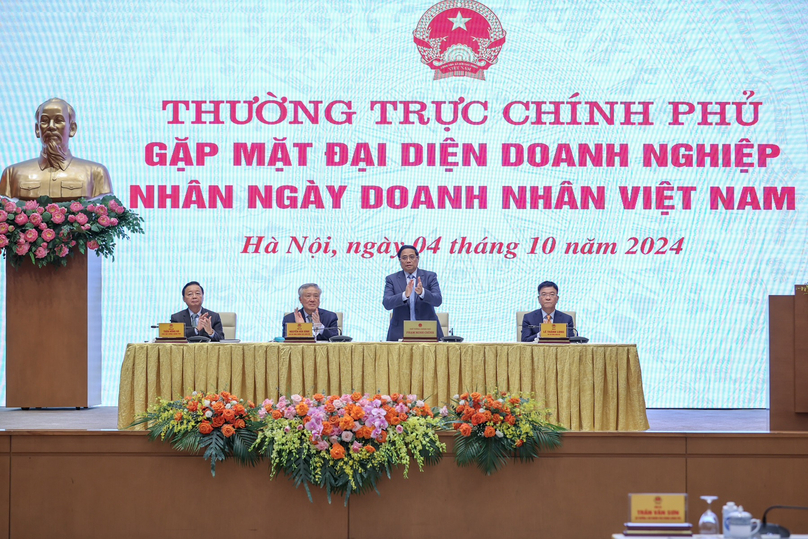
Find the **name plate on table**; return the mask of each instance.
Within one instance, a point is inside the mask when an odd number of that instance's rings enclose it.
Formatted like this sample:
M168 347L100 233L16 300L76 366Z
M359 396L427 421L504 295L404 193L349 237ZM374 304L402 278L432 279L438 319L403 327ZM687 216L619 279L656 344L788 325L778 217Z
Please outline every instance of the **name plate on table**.
M158 337L155 342L187 342L185 331L185 325L182 323L158 323Z
M315 340L313 334L313 323L299 323L293 322L286 324L286 341L295 342L312 342Z
M650 494L629 494L629 503L630 509L629 513L630 522L646 524L681 524L686 523L687 494L682 493L664 494Z
M567 331L568 327L567 324L557 323L541 323L539 342L558 343L569 343Z
M437 321L431 320L424 320L420 321L403 321L403 342L433 342L437 341Z

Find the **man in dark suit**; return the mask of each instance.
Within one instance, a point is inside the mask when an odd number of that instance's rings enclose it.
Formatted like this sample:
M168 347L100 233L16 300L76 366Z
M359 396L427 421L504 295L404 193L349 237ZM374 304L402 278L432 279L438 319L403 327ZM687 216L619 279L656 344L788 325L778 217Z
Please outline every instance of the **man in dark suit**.
M171 315L170 322L175 323L183 323L185 327L186 338L197 336L209 337L211 341L221 341L224 337L220 314L201 307L204 300L204 290L198 282L192 280L182 288L182 298L189 308Z
M522 324L522 333L521 338L522 342L533 342L540 333L540 325L543 323L567 323L567 333L570 337L574 335L573 324L573 320L571 316L555 309L555 307L559 299L558 291L558 287L554 282L546 281L538 285L539 301L542 307L525 315Z
M283 318L282 327L284 337L286 337L286 323L311 323L315 339L327 341L334 336L339 335L337 314L333 312L319 308L322 291L316 283L307 283L299 287L298 292L302 308L295 308L294 312L290 313Z
M386 276L383 304L386 309L393 311L389 326L387 337L387 341L397 341L403 337L403 320L439 320L434 309L442 304L442 297L436 274L427 270L418 269L419 257L417 249L410 245L403 245L397 253L402 271ZM437 327L438 338L444 338L439 321Z

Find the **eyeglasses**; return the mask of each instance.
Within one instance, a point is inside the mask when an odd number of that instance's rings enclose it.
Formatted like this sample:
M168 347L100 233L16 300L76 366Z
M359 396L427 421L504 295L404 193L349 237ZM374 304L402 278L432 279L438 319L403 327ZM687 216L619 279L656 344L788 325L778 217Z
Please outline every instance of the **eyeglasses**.
M552 298L557 297L557 294L555 293L541 293L540 295L539 293L539 298Z
M400 260L404 261L408 261L417 259L419 257L416 255L405 255L400 257Z

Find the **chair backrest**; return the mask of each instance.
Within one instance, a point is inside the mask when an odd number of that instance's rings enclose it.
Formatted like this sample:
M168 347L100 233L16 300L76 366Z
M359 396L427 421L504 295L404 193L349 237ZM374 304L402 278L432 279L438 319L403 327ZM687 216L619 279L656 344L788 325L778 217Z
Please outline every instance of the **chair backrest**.
M235 339L236 337L237 316L235 312L221 312L219 313L223 327L224 339Z
M522 326L524 316L533 311L516 311L516 326L517 334L516 340L521 342ZM571 316L573 320L573 326L577 327L576 311L563 310L562 312Z
M338 327L340 335L343 334L343 312L334 312L337 316L338 320ZM286 312L285 311L284 316L288 316L292 312Z

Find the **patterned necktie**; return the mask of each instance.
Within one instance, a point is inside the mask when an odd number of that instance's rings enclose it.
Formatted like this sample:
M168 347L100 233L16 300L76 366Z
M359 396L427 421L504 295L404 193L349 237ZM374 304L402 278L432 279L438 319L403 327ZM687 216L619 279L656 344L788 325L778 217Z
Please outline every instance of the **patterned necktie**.
M191 313L191 318L192 326L194 330L195 333L198 333L196 329L198 324L199 317L199 313Z
M415 307L416 295L415 290L413 284L413 288L409 298L410 318L412 321L416 320L415 315ZM408 275L408 286L410 282L414 282L415 277L412 275Z
M545 318L545 323L552 323L552 319L550 315L548 313Z

